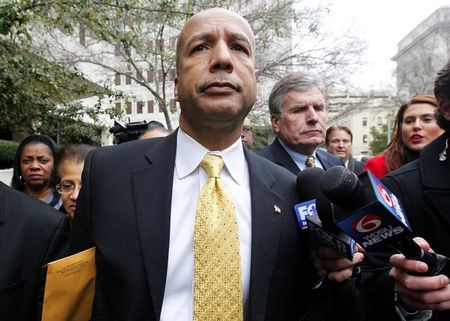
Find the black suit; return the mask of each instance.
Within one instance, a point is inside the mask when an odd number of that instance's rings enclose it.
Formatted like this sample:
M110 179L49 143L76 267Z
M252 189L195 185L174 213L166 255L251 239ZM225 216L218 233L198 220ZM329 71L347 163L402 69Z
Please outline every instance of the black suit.
M170 216L176 145L176 133L167 137L128 143L96 150L87 157L83 174L83 188L78 199L78 204L72 231L75 249L80 250L93 244L97 246L97 278L93 320L134 320L138 321L159 320L164 293L167 268L170 226ZM308 307L308 290L312 276L304 238L298 227L293 209L296 199L295 176L245 148L245 156L248 164L251 190L252 222L251 271L247 320L259 321L266 320L280 321L297 320L295 316ZM280 215L274 205L281 209Z
M279 165L284 167L296 175L300 172L300 169L286 150L281 144L277 137L272 144L268 146L264 149L259 152L260 155L266 158ZM320 148L316 148L316 157L320 162L325 170L337 165L344 165L340 158Z
M359 174L363 172L364 168L364 163L358 161L352 157L350 157L348 161L347 168L353 172L358 175Z
M428 241L434 251L450 258L450 160L442 162L438 160L438 154L445 148L445 140L450 136L443 134L425 147L422 151L418 160L409 163L383 177L382 181L399 199L405 211L412 229L413 235L422 237ZM385 269L379 269L368 278L367 285L369 292L369 300L372 304L374 320L389 319L389 314L393 315L393 283L388 277L388 272L390 268L388 261L390 255L386 253L382 255L370 255L366 257L368 268L377 268L384 265ZM450 320L450 310L441 312L435 311L431 320ZM445 272L449 276L449 267Z
M26 195L11 188L0 182L0 312L0 320L11 321L25 321L37 319L41 313L45 272L42 266L49 262L62 257L67 253L67 220L64 215L42 202L31 198Z

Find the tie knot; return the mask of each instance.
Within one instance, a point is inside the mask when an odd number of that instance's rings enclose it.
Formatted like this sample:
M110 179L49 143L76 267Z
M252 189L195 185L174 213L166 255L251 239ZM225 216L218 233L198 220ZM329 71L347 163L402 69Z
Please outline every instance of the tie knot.
M312 155L310 155L306 157L305 165L309 168L310 167L315 167L315 157Z
M224 165L223 159L220 156L212 154L206 154L203 159L201 163L201 165L205 170L207 173L209 178L215 177L216 178L220 178L220 175Z

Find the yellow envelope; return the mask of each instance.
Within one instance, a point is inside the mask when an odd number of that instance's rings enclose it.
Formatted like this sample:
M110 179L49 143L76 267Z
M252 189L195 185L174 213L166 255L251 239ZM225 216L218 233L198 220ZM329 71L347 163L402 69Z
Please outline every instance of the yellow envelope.
M95 278L96 274L95 261L95 247L89 249L67 257L48 263L42 317L42 321L87 321L91 319L92 307L95 291Z

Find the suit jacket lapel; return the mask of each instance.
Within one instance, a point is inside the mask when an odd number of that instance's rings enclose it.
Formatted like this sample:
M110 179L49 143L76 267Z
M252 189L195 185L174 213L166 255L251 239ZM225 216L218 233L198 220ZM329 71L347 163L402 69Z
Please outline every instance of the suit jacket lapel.
M5 219L5 197L4 197L6 186L4 183L0 182L0 224L4 223Z
M279 138L276 138L272 145L273 150L274 162L284 167L290 171L295 175L297 175L300 171L300 169L286 150L281 144L278 139Z
M2 225L5 224L6 219L6 215L5 211L6 211L5 207L6 207L5 201L6 201L5 193L6 187L7 189L6 185L1 182L0 183L0 253L3 253L8 243L6 238L6 234L5 231L2 231Z
M246 150L245 153L249 169L252 211L252 235L251 266L249 312L251 320L264 320L268 292L276 258L282 222L282 215L278 213L276 207L288 214L289 210L280 208L284 202L281 197L272 190L275 180L258 156L251 152Z
M149 166L132 172L134 202L137 218L137 228L142 250L142 254L147 274L147 278L156 319L159 319L161 311L166 278L169 246L170 222L170 218L172 191L176 143L176 132L166 138L156 142L152 148L145 156L149 162Z
M339 165L344 165L342 161L338 158L319 148L317 148L316 151L316 156L322 165L324 170L326 170L334 166Z

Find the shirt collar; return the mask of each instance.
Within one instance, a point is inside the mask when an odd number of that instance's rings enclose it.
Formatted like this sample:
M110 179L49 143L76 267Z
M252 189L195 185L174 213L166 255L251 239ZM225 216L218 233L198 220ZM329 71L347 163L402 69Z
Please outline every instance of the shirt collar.
M245 177L245 171L248 171L241 138L227 148L221 151L210 151L187 134L180 128L179 129L177 135L177 142L175 164L175 170L179 180L189 175L198 168L204 156L209 152L221 156L224 162L224 167L233 179L239 184L243 183L242 177Z
M305 155L298 152L291 148L285 144L279 139L280 144L281 144L294 161L300 169L300 170L304 170L306 167L305 163L306 159L309 155ZM315 149L312 155L313 156L314 156L316 160L316 165L318 161L318 160L316 156L316 151Z

